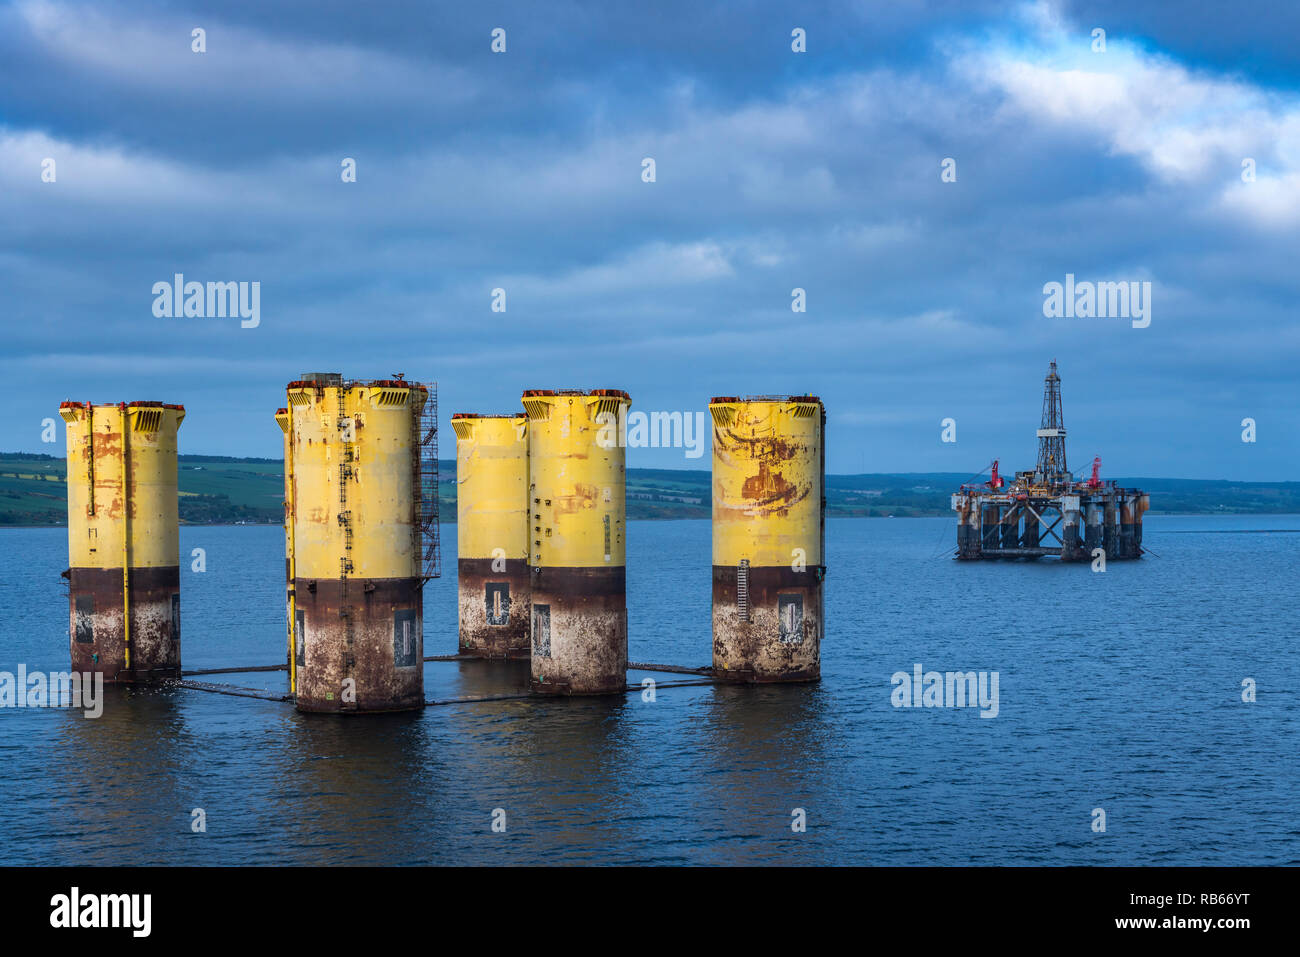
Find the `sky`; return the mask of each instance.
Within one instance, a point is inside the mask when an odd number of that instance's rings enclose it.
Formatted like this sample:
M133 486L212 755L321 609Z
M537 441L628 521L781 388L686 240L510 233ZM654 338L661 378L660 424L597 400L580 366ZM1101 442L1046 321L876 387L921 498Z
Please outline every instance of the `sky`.
M817 394L826 402L828 472L978 471L998 457L1004 473L1033 466L1046 366L1058 361L1071 467L1079 473L1099 454L1105 476L1300 480L1300 336L1294 318L1300 295L1300 7L1289 2L1173 5L1123 2L585 3L146 2L0 2L0 366L10 411L0 422L0 450L64 453L60 401L158 400L185 404L182 453L279 457L285 384L307 370L438 382L444 458L454 454L451 412L516 412L523 388L624 388L638 411L704 412L712 395ZM185 281L259 283L259 320L156 316L155 283ZM1046 286L1124 281L1150 291L1147 320L1045 315ZM631 449L630 467L708 468L684 449Z

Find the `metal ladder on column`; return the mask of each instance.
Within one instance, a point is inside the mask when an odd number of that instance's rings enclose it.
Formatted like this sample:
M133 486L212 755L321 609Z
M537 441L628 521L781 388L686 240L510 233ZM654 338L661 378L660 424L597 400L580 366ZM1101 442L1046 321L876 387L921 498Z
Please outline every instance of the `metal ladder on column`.
M749 573L750 563L748 559L741 559L737 569L737 609L739 620L747 623L750 619L750 607L748 573Z
M345 645L344 662L344 678L353 680L353 691L355 694L355 621L349 593L349 576L355 568L352 559L354 532L351 512L348 506L348 484L355 475L354 423L345 413L344 404L345 389L340 389L337 424L340 442L340 461L338 473L338 523L343 531L343 553L340 557L340 617L344 625ZM355 709L355 700L349 703Z

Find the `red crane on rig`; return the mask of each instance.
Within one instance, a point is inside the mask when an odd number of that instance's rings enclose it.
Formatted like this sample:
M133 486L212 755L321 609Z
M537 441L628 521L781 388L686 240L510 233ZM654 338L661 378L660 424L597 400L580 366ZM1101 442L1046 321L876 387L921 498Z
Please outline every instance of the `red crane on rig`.
M993 489L1001 489L1004 483L999 473L999 463L996 459L992 462L991 469L991 478L987 486Z
M1098 456L1093 459L1091 477L1085 485L1090 489L1096 489L1101 487L1102 483L1099 477L1099 472L1101 464L1101 458Z

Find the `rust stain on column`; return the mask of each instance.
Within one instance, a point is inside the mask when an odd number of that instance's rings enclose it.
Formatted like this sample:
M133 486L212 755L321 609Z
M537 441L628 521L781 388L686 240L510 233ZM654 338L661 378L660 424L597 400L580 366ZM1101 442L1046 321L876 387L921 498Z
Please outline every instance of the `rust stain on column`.
M293 468L286 495L292 563L293 672L296 707L305 712L367 713L423 708L421 484L421 410L432 400L430 386L404 380L345 381L337 373L313 373L287 385L289 415L284 420Z
M451 419L457 438L457 501L459 654L487 658L529 658L530 600L528 478L528 420L524 414L496 415L457 413Z
M627 635L625 560L625 450L623 432L630 398L620 390L568 391L532 390L524 393L522 400L529 417L529 530L531 574L531 688L542 694L622 694L626 689Z
M183 406L153 402L102 404L64 402L59 411L66 424L69 558L69 630L71 667L77 671L102 673L106 682L150 682L181 677L177 471L177 431L185 415Z
M824 628L822 581L824 577L824 409L819 399L810 396L748 398L720 397L709 403L714 423L713 462L713 663L715 676L721 680L752 683L814 681L820 678L820 646Z

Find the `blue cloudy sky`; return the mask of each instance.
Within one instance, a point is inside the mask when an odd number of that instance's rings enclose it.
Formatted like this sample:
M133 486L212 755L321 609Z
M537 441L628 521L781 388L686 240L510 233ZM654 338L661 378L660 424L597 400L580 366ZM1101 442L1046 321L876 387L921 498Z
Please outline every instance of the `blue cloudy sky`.
M623 387L643 410L703 410L710 395L810 391L826 399L830 471L977 471L998 455L1005 470L1031 466L1044 370L1058 359L1075 471L1100 453L1108 475L1300 479L1297 304L1300 299L1300 15L1295 4L977 3L898 0L888 3L336 2L119 3L18 0L0 5L0 275L5 325L0 365L10 406L0 425L0 449L62 452L40 441L41 423L65 399L154 399L184 403L183 452L278 456L281 437L272 417L288 380L307 370L438 380L444 424L451 411L513 411L522 388ZM193 280L261 282L261 323L154 317L152 286L178 272ZM1070 273L1080 280L1151 282L1151 324L1140 330L1124 319L1045 318L1043 286ZM676 450L631 450L632 466L708 467ZM1244 417L1257 420L1258 442L1240 441ZM357 182L341 182L342 158L356 159ZM939 441L946 417L957 420L957 443ZM807 312L791 312L793 288L806 289ZM207 53L191 52L193 28L205 29ZM791 51L793 28L806 30L807 53ZM489 49L495 27L506 29L506 53ZM956 160L956 182L940 181L943 159ZM496 287L506 289L506 313L489 308ZM643 158L656 160L656 182L642 182ZM56 182L42 182L44 159L55 159ZM1106 30L1106 52L1092 50L1096 27Z

